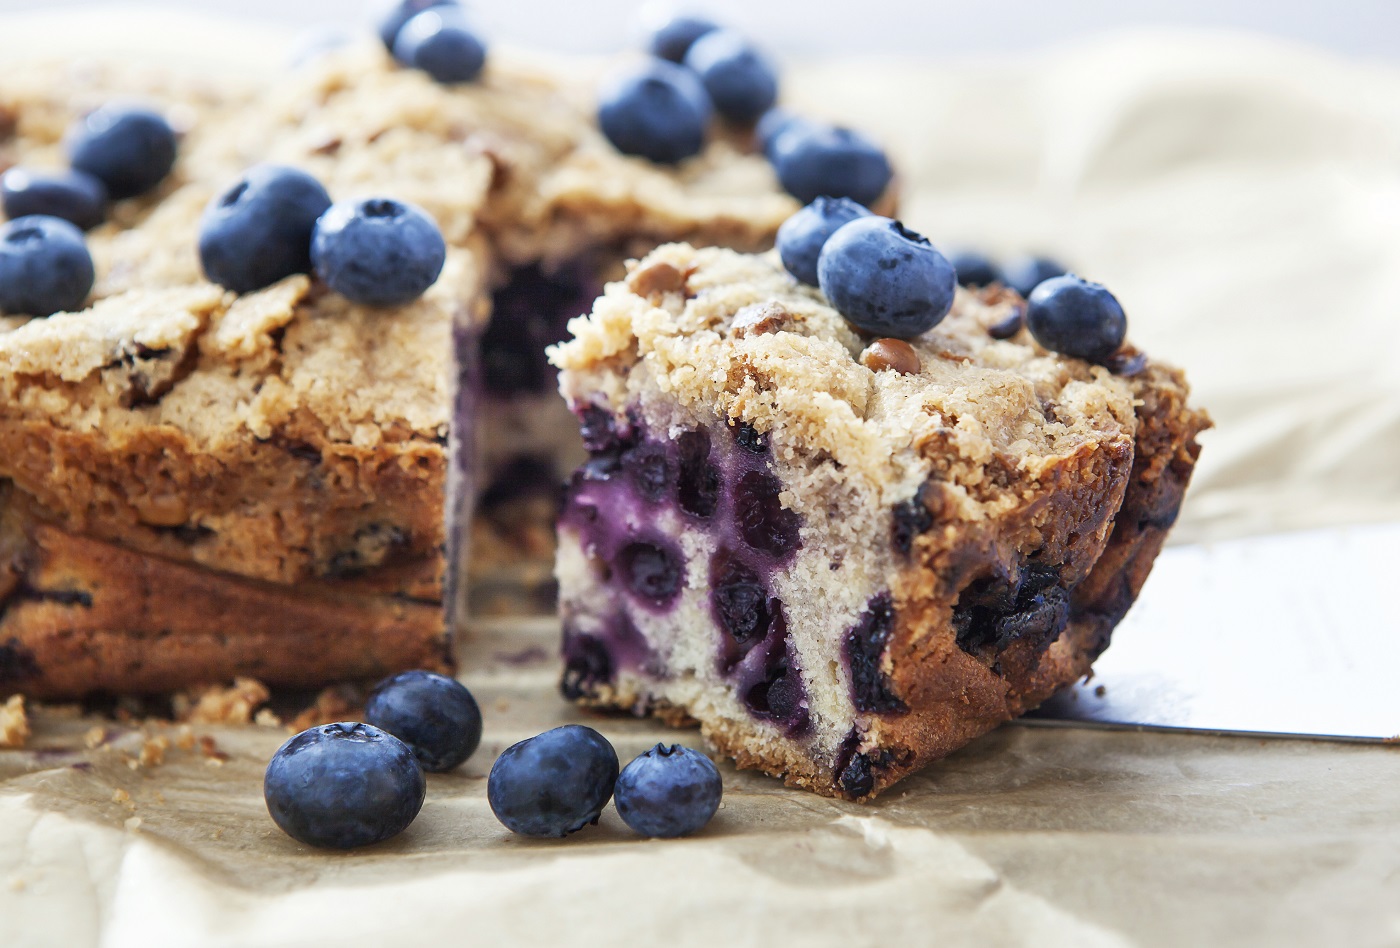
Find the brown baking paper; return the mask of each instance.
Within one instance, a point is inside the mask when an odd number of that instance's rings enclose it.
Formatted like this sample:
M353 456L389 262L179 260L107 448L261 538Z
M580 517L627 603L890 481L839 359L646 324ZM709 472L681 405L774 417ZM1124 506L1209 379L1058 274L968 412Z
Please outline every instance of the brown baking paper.
M558 944L641 945L1369 945L1400 944L1400 755L1390 746L1008 725L865 806L819 798L722 764L726 802L708 829L684 841L640 841L608 810L599 825L558 843L513 838L491 815L483 791L491 759L506 745L563 722L585 720L612 739L624 761L661 740L699 745L698 736L639 720L585 717L557 697L554 622L520 620L475 626L463 640L464 677L486 712L484 747L456 773L429 776L428 803L401 838L348 855L312 851L281 834L268 819L260 794L264 763L288 733L281 727L131 724L34 711L28 750L0 752L0 945ZM899 160L907 221L942 244L964 243L1000 253L1047 249L1112 287L1128 310L1136 343L1189 369L1199 401L1216 416L1175 541L1195 541L1302 527L1400 518L1400 348L1394 342L1400 283L1400 73L1339 61L1310 50L1236 36L1120 35L1016 61L928 64L874 62L795 66L786 73L790 101L801 110L846 119L888 141ZM54 20L4 23L0 51L51 49L57 40L111 55L162 55L211 67L271 68L286 44L172 13L154 21L110 13L55 29Z

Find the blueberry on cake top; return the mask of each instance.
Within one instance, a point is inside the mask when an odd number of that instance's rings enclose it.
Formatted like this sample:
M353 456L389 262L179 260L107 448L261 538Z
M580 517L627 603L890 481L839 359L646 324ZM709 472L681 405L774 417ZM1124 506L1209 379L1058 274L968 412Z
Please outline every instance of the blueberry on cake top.
M1032 706L1087 672L1137 593L1173 521L1197 454L1195 436L1209 421L1189 406L1182 373L1144 358L1115 358L1118 370L1049 352L1022 329L1004 340L991 334L1025 305L1004 289L960 290L942 321L904 341L861 334L820 292L787 274L776 252L758 256L677 244L661 247L632 266L551 354L592 456L572 477L561 517L558 561L566 695L586 704L699 723L709 741L738 761L825 794L861 800Z
M551 500L558 468L583 454L543 353L627 256L673 238L761 249L795 207L765 160L714 134L698 154L672 167L621 154L597 126L594 88L561 68L494 52L475 81L442 85L427 72L398 65L374 42L324 54L262 88L244 88L150 69L10 69L0 81L0 165L61 171L71 154L71 127L108 102L135 102L179 135L175 164L137 197L115 200L85 239L96 273L89 298L72 312L0 314L0 549L4 563L0 620L0 689L43 695L162 690L246 674L297 687L450 664L447 633L463 602L471 503L484 496L484 550L495 553L491 504L513 502L523 487ZM267 272L200 264L206 212L259 165L293 169L319 182L335 206L420 209L444 243L431 286L372 300L336 266L357 264L327 251ZM235 219L210 247L284 238L280 228L259 234Z

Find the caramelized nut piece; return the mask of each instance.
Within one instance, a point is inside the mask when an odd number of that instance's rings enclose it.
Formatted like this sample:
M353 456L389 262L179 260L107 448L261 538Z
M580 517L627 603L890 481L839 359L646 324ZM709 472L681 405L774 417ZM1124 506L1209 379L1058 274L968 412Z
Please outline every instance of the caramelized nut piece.
M340 149L343 144L343 139L332 131L322 131L313 141L309 149L312 154L334 156Z
M873 371L892 369L902 374L917 374L921 368L921 361L916 351L905 341L892 338L882 338L874 341L865 349L860 358L861 364Z
M656 261L632 272L627 281L633 292L641 296L650 297L683 290L687 275L673 265L664 261Z
M188 507L181 497L171 494L160 494L137 499L134 503L138 515L142 522L156 527L177 527L186 523L189 517Z
M775 301L744 306L736 315L732 327L735 337L741 337L779 332L788 325L793 315Z

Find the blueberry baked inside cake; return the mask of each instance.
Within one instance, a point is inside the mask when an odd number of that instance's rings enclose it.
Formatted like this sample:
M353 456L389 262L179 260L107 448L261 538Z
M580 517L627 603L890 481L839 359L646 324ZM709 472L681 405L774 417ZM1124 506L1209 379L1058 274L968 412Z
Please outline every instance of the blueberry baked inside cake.
M1208 419L1188 406L1183 374L1123 346L1122 311L1103 288L1066 275L1039 288L1029 302L1000 286L956 291L951 265L919 236L848 203L819 200L779 236L780 257L674 244L653 251L613 284L553 356L591 457L573 475L561 517L558 561L566 694L582 703L699 724L709 741L739 762L824 794L862 800L1041 701L1087 672L1141 587L1182 499Z
M472 507L481 500L477 565L522 556L521 524L552 523L559 476L585 455L544 353L626 259L669 239L760 250L797 206L750 132L712 104L701 76L659 59L627 68L603 84L566 66L492 51L469 69L472 47L453 17L392 37L393 56L372 42L333 51L265 85L235 86L155 70L91 66L8 71L0 83L0 161L8 222L0 270L0 550L4 559L0 629L0 690L44 696L158 691L249 674L274 685L303 686L450 664L449 634L464 606ZM398 258L353 236L384 224L401 237L425 220L429 229ZM792 159L803 172L842 176L847 144ZM887 190L889 166L865 163L858 184ZM404 295L392 284L420 263L428 278ZM524 556L552 557L551 533ZM319 250L322 231L335 230L339 244ZM47 297L5 292L40 285Z

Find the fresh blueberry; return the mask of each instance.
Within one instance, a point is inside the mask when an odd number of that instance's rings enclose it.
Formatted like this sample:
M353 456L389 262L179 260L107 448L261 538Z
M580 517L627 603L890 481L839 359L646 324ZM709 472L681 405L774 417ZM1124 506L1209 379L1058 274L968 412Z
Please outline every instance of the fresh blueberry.
M436 7L457 5L456 0L388 0L380 4L379 14L376 18L379 36L386 49L393 51L395 44L400 32L407 22L423 11Z
M482 732L482 716L476 701L466 687L452 678L426 671L413 670L388 678L378 684L366 702L365 715L369 723L397 737L409 746L425 770L435 772L450 770L465 761L478 747Z
M654 56L676 63L681 63L694 43L703 36L719 29L719 25L705 18L688 15L679 15L671 18L653 31L648 42L648 49Z
M326 190L312 175L291 167L263 163L248 170L243 177L208 204L201 219L198 247L202 268L209 279L237 293L247 293L269 285L292 274L311 270L310 245L316 222L332 203Z
M490 771L487 788L488 801L494 814L512 832L531 837L561 837L595 823L612 795L619 771L618 756L609 742L595 730L581 725L565 725L510 746L498 758Z
M777 232L776 245L785 268L801 282L814 286L818 285L817 263L822 247L835 231L845 224L859 217L869 216L871 211L847 198L830 198L819 196L783 223Z
M707 93L693 72L664 60L654 59L616 74L601 91L598 117L601 130L613 145L624 154L641 156L659 163L676 163L702 150L712 107Z
M377 728L362 723L344 722L309 728L287 741L274 755L265 774L264 793L269 812L277 825L296 840L312 846L347 849L383 841L405 830L420 811L427 787L422 769L407 744Z
M1047 349L1067 355L1097 362L1113 354L1123 343L1126 333L1126 316L1117 299L1103 286L1069 274L1048 279L1039 284L1029 296L1026 320L1027 327L1036 340Z
M884 153L874 142L852 130L811 123L795 123L772 141L770 159L785 190L804 203L809 203L819 196L847 197L869 207L884 193L892 177L892 170Z
M755 141L762 153L771 161L775 152L775 148L778 137L791 130L795 130L813 124L809 121L781 107L772 107L755 124Z
M445 261L445 242L436 224L426 212L413 205L382 197L333 204L316 222L311 243L311 259L315 272L330 288L354 302L377 306L400 305L416 299L436 281Z
M767 111L777 98L778 83L776 69L768 59L740 34L727 30L716 30L703 36L692 45L685 57L684 64L699 76L717 111L726 118L738 123L752 123Z
M52 216L32 215L15 219L0 227L0 311L42 317L58 312L80 309L94 283L94 266L81 231L71 223Z
M67 146L72 167L100 179L104 183L111 198L120 199L143 194L161 182L173 167L176 155L176 135L163 115L143 107L109 103L97 109L81 120L68 133Z
M1000 269L990 257L975 250L962 250L949 255L948 259L955 269L959 285L966 287L982 287L1005 281Z
M393 56L405 65L425 71L437 82L445 84L468 82L477 78L485 63L486 47L458 7L439 6L420 12L403 25L393 46Z
M620 817L633 830L647 837L674 838L695 832L707 825L719 807L723 789L720 774L712 761L704 755L679 745L658 745L630 762L618 777L616 785L616 805Z
M5 215L11 219L32 215L47 215L65 220L85 231L104 221L106 211L107 192L102 182L94 176L78 171L45 172L13 166L0 177L0 197Z
M1022 297L1028 297L1037 286L1046 280L1065 274L1066 268L1052 259L1038 256L1023 256L1012 261L1006 265L1003 272L1005 284L1019 293Z
M853 325L875 335L906 339L916 337L939 323L950 310L957 286L953 266L922 236L887 218L872 216L857 219L840 227L827 241L820 254L818 268L820 287L832 304Z

